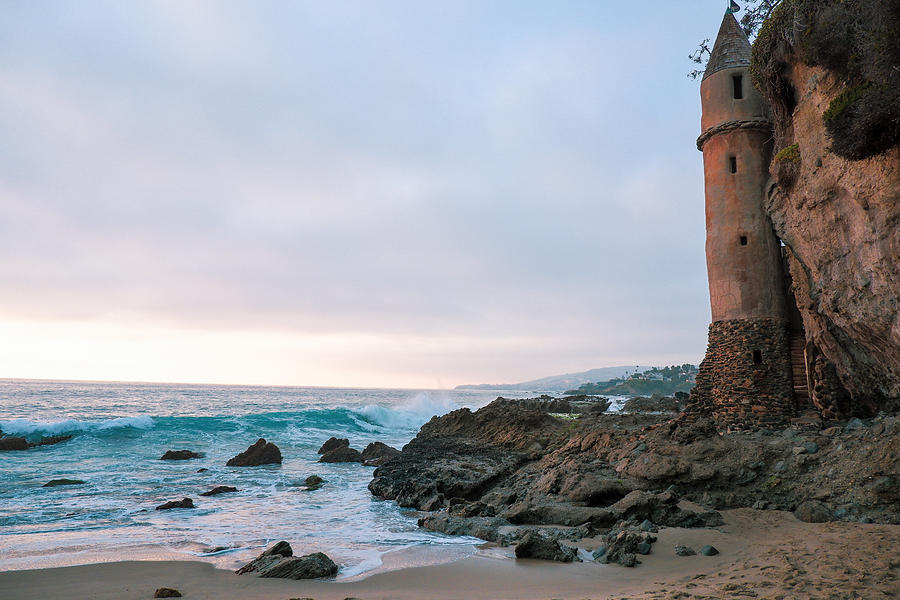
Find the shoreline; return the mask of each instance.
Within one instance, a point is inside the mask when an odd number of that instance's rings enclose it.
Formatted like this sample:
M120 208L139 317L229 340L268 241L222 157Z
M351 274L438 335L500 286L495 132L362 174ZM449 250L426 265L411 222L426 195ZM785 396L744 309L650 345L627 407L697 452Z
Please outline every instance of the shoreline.
M760 598L821 597L880 599L900 595L900 563L891 551L900 541L900 526L835 522L817 524L801 522L787 512L735 509L722 512L726 524L714 529L662 528L652 554L640 557L643 563L634 569L588 562L569 564L508 558L512 549L486 545L474 555L444 564L425 566L407 566L341 581L263 579L248 575L240 576L201 561L126 561L43 569L0 572L0 596L7 600L89 598L122 600L152 598L155 588L170 587L180 590L185 598L261 600L307 597L317 600L342 600L351 596L363 600L480 598L533 600L552 598L578 599L624 598L756 597ZM675 557L673 544L684 544L696 548L710 543L722 552L716 556Z

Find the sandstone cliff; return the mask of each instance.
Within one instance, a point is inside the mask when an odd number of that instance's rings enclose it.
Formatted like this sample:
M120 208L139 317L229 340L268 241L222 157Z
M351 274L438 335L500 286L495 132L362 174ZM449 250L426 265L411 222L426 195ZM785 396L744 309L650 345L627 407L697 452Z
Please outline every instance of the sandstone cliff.
M900 8L875 0L848 3L828 1L813 4L799 0L785 0L763 29L754 47L754 80L774 109L777 149L770 168L774 181L768 189L766 208L778 237L787 245L794 293L807 335L807 359L814 386L813 400L828 417L900 411L900 144L900 110L895 101L900 95L900 72L897 28L900 23ZM853 16L843 13L852 3Z

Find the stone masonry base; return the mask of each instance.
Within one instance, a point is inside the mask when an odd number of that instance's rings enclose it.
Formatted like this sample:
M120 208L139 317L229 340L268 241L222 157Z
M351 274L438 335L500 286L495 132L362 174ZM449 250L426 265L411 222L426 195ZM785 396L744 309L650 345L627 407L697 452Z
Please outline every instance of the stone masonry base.
M775 428L787 425L795 413L787 323L773 319L748 319L713 322L709 328L708 349L700 367L685 416L695 418L705 416L712 418L720 430L743 430L761 428Z

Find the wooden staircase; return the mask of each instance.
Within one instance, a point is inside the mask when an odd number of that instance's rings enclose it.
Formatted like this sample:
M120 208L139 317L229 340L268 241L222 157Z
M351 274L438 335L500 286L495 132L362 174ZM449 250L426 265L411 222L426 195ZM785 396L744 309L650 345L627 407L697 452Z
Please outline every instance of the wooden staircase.
M807 365L805 351L806 342L804 333L801 331L790 334L790 345L791 365L793 376L793 386L795 403L799 407L805 407L809 405L810 401L810 391L808 386Z

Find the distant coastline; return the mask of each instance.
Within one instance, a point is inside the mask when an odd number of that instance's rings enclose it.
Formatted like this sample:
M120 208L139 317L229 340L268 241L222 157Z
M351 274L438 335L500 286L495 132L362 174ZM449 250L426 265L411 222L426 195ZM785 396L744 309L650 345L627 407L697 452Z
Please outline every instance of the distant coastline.
M481 390L535 392L560 392L580 386L587 383L591 383L626 377L653 367L643 365L629 365L598 368L592 369L587 371L551 376L519 383L493 384L468 384L456 386L454 390Z

